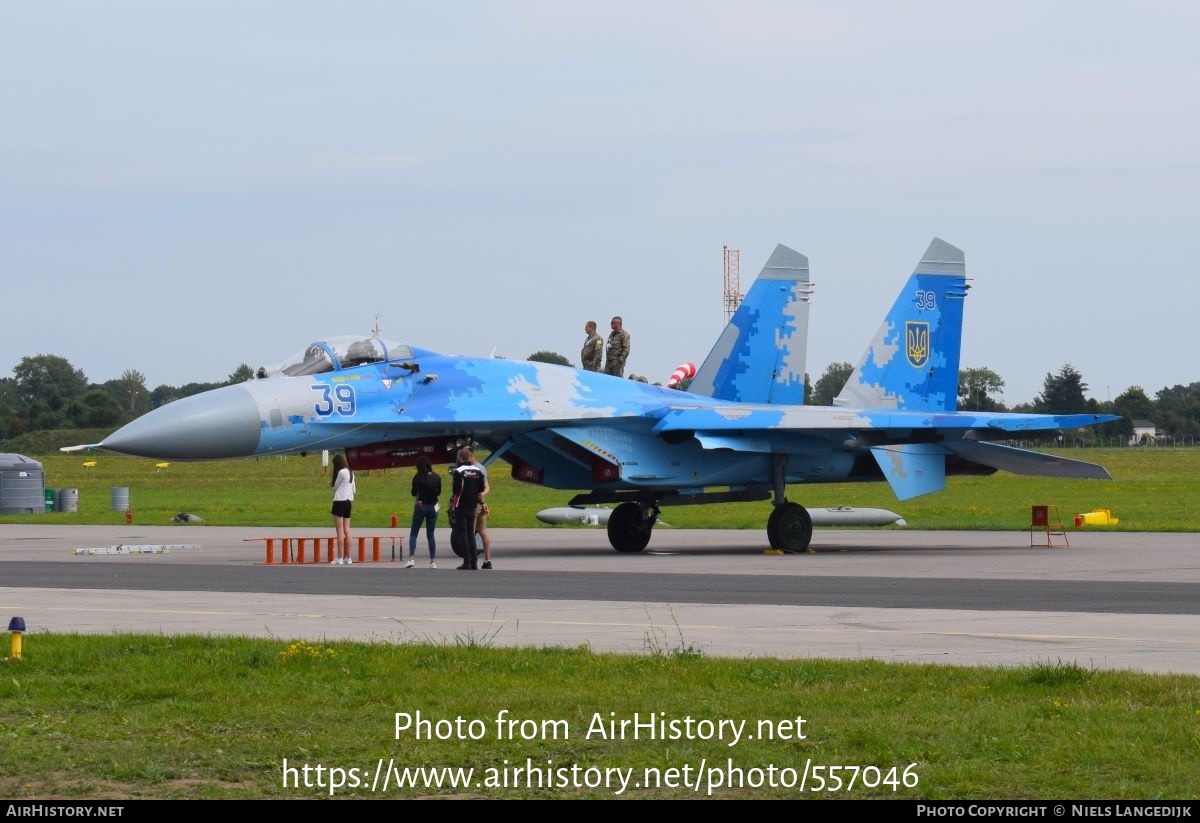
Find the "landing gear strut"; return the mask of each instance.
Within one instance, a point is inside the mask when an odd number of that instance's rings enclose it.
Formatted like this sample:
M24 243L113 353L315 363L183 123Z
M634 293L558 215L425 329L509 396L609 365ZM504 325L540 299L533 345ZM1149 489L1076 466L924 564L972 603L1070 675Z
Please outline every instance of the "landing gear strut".
M802 552L807 550L811 541L813 528L811 517L805 508L799 504L788 502L786 498L786 472L788 459L787 455L773 455L774 508L768 519L767 530L769 543L772 548L786 552Z
M626 501L617 506L610 515L607 527L607 533L611 545L617 552L640 552L647 546L659 512L657 505L631 501Z
M772 548L792 553L806 551L810 545L813 529L811 517L804 507L795 503L786 502L774 508L768 520L767 527L768 540Z

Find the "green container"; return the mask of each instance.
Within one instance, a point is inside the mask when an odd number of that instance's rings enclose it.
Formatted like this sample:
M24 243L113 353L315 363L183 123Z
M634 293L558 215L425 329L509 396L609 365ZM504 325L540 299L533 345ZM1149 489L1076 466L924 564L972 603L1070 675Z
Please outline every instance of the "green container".
M54 512L57 494L57 490L50 488L46 488L44 492L45 508L45 512Z

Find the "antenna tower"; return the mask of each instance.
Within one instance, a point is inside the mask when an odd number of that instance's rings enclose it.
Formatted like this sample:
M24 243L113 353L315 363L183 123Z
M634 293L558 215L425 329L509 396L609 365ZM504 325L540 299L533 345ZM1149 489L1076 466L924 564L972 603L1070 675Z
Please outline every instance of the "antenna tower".
M723 304L726 324L740 304L743 296L740 290L740 250L730 249L726 244L723 248L724 256L724 275Z

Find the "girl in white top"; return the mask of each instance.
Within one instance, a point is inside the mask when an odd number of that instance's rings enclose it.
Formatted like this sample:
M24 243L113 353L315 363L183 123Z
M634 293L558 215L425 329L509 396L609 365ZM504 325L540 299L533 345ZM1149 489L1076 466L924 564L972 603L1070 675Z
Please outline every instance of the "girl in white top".
M348 466L347 459L340 452L333 457L333 476L331 483L333 490L333 499L332 510L336 539L336 557L331 563L335 565L348 565L353 563L350 554L350 523L352 503L355 492L355 485L353 475Z

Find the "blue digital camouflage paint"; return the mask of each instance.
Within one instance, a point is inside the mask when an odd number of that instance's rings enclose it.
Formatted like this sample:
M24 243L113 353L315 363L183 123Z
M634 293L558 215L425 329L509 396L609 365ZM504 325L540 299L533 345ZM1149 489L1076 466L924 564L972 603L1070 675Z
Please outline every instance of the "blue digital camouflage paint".
M727 401L799 405L805 403L804 386L808 324L811 291L808 257L780 244L775 250L690 384L688 392Z
M967 292L964 257L961 251L939 239L935 239L908 280L847 383L834 402L838 406L952 411L956 410L964 300Z

